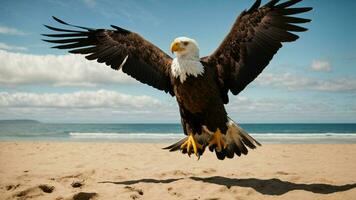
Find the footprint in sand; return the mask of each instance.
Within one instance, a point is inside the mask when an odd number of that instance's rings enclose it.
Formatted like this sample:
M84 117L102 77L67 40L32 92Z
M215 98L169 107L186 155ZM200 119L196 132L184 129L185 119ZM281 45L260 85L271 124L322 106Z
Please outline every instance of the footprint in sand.
M130 195L130 198L134 200L139 199L141 195L142 196L144 194L142 190L140 189L135 188L130 186L125 186L125 189L129 190L130 192L134 192L138 194L134 194Z
M125 190L126 189L132 192L137 192L137 194L141 195L145 194L143 192L143 190L139 189L129 186L125 186Z
M172 195L173 196L182 197L182 194L178 192L174 192L172 187L168 187L167 189L168 193Z
M13 195L15 197L19 197L27 199L28 198L32 198L42 196L45 194L43 193L52 193L55 188L54 186L44 185L46 184L42 184L35 187L32 187L22 191L18 192Z
M15 184L17 185L12 184L10 185L5 186L6 190L10 191L8 190L14 190L20 186L20 184Z
M75 188L82 187L84 185L84 181L80 181L76 180L77 181L73 181L71 184L72 187Z
M37 186L44 192L47 193L52 193L55 188L54 186L42 185Z
M82 192L80 192L78 193L73 196L73 200L91 200L98 196L98 194L94 192L92 193Z
M134 200L138 199L139 197L139 196L135 194L132 194L131 196L130 194L130 198Z

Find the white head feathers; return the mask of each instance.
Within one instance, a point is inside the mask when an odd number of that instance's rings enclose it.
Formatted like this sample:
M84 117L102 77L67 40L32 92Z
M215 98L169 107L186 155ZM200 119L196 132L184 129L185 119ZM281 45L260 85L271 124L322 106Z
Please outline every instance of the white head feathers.
M175 53L177 57L173 60L171 67L172 74L176 78L180 77L179 78L182 83L186 80L187 76L191 75L195 77L204 73L204 66L200 63L199 52L199 48L197 42L193 39L185 37L178 37L172 42L171 47L171 51Z

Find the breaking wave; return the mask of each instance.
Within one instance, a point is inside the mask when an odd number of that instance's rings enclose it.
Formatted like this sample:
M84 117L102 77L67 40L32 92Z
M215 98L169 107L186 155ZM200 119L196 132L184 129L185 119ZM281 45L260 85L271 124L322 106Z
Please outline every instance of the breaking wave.
M254 138L263 143L332 143L336 142L347 143L356 143L356 133L287 133L250 133ZM123 133L112 133L90 132L70 132L69 136L74 139L92 139L111 140L134 141L143 141L147 140L154 141L164 141L179 140L185 136L181 133Z

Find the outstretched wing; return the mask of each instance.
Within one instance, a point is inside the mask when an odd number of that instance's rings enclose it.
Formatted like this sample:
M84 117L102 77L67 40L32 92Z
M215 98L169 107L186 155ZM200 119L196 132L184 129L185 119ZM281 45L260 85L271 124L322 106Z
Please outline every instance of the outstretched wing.
M50 37L53 39L44 39L44 41L59 44L51 48L64 49L68 49L70 53L77 54L85 54L88 60L95 60L100 63L104 63L113 69L117 70L122 69L122 71L141 82L163 91L168 92L173 96L174 95L170 79L170 65L172 61L172 58L155 46L137 34L116 26L112 25L113 30L101 29L93 29L69 24L55 17L53 17L58 23L75 28L74 30L70 29L63 29L45 25L49 29L56 32L55 34L43 34L43 36Z
M218 77L225 103L228 103L227 94L229 90L235 95L242 91L247 85L257 77L268 64L274 55L282 45L283 42L291 42L297 40L298 36L290 32L300 32L308 30L295 24L310 22L312 20L290 16L292 15L306 12L313 9L309 7L295 8L289 8L302 0L288 0L283 3L277 4L280 0L272 0L265 5L260 7L261 0L257 0L251 8L247 11L242 12L235 22L231 30L224 40L213 54L201 59L206 62L211 66L216 66Z

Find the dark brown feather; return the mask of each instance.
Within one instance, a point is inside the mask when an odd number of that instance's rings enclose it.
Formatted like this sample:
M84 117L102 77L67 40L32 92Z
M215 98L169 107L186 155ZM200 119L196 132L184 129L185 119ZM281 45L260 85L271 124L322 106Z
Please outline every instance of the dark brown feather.
M79 49L70 50L69 53L78 54L88 54L92 52L96 51L97 47L94 46L94 47L81 48Z
M83 30L75 30L58 28L46 25L45 26L50 30L60 32L55 34L41 34L44 36L52 38L61 38L52 40L48 39L42 40L51 43L60 44L51 48L64 49L68 49L70 53L79 54L84 54L88 60L96 60L100 63L104 63L116 70L122 66L122 71L126 73L141 82L174 95L170 77L170 66L172 61L171 57L166 54L161 50L137 34L114 25L110 26L115 30L95 29L79 26L69 24L55 17L52 18L60 24L78 29L85 29ZM127 56L127 59L123 66L121 65Z
M303 13L309 11L313 9L309 7L305 7L303 8L293 8L281 9L279 12L279 14L284 15L291 15Z
M221 91L224 91L221 96L224 97L224 104L229 100L225 98L229 90L235 95L240 92L261 73L282 45L283 42L292 42L300 37L292 32L302 32L308 29L294 24L298 24L310 22L312 20L292 16L292 15L306 12L312 9L308 7L298 8L290 8L302 0L289 0L278 4L279 0L271 0L266 5L259 7L260 1L256 1L252 7L247 11L242 12L236 20L229 33L214 53L209 56L201 59L211 67L216 67L217 74ZM245 153L243 149L239 151Z
M62 29L54 27L48 25L44 25L45 27L49 29L54 31L67 32L76 32L85 33L85 32L74 30Z
M73 33L57 34L41 34L42 36L51 37L84 37L90 35L86 33L75 32L77 33Z

